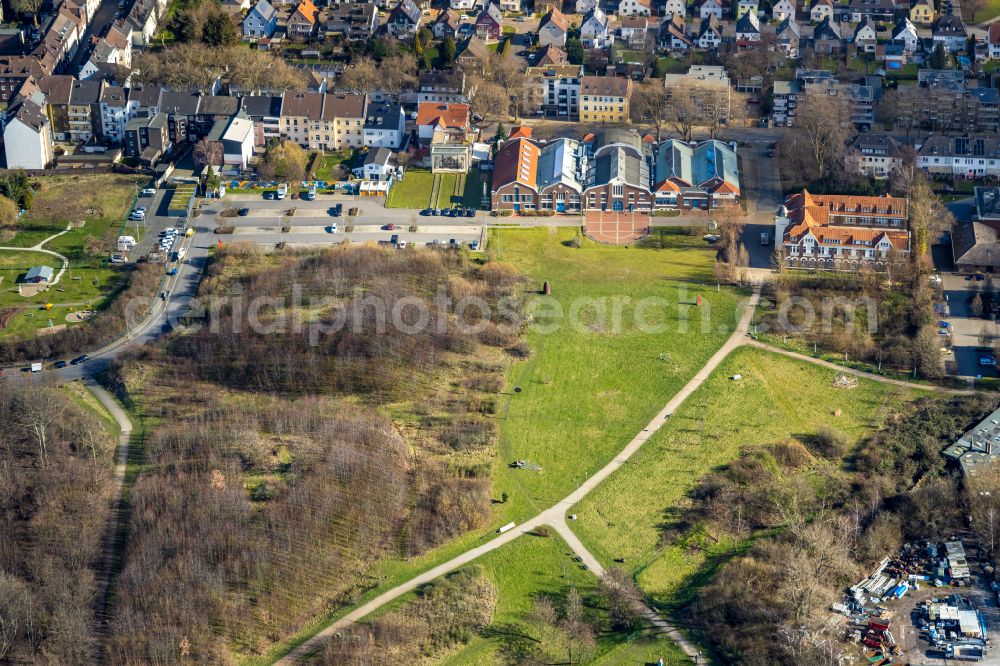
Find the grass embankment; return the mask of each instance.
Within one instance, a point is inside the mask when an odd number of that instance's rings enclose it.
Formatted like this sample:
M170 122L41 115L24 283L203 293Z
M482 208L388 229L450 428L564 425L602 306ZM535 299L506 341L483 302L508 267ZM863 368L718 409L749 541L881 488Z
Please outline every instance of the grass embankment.
M500 499L506 491L509 501L495 505L491 525L407 561L386 560L371 575L379 584L354 600L357 604L487 540L495 528L511 520L520 521L564 498L580 482L609 461L726 340L736 320L738 294L727 288L717 292L711 283L714 252L699 236L665 233L664 249L614 248L583 240L581 249L569 246L575 235L571 229L536 229L494 231L490 247L532 280L536 289L549 279L554 297L567 313L581 298L622 299L622 325L618 331L581 311L582 329L561 325L556 333L529 332L528 337L534 356L513 365L508 374L508 386L499 409L501 445L494 461L492 497ZM348 610L343 609L310 623L266 657L249 663L267 663L289 651ZM644 333L635 326L635 304L647 297L661 297L665 303L644 313L648 323L666 328L660 333ZM542 466L542 472L511 469L509 463L520 458ZM700 310L694 304L699 293L704 301ZM702 316L706 316L707 331L702 333ZM686 333L681 331L684 317L688 317Z
M571 526L600 561L610 566L615 558L624 558L643 590L661 604L672 605L688 599L706 574L705 563L722 560L741 546L736 543L707 543L696 549L662 541L662 527L674 512L683 512L689 492L701 476L737 457L742 447L808 437L825 425L842 432L855 442L878 426L891 405L907 400L912 394L897 388L862 379L854 389L833 388L834 371L759 350L744 348L736 350L627 464L571 510L580 518ZM743 375L741 380L730 379L735 374Z
M121 286L120 270L107 263L123 220L132 206L138 188L146 179L112 174L56 176L39 179L32 208L25 214L11 238L0 239L0 246L29 248L66 229L70 223L84 224L50 240L43 248L65 255L70 266L58 284L47 291L28 297L19 295L16 282L31 266L50 265L57 273L63 265L58 258L41 252L0 250L0 308L16 308L20 309L0 331L0 336L27 336L37 329L47 327L50 319L54 325L67 324L66 315L76 310L102 307ZM55 304L49 312L41 308L47 303Z

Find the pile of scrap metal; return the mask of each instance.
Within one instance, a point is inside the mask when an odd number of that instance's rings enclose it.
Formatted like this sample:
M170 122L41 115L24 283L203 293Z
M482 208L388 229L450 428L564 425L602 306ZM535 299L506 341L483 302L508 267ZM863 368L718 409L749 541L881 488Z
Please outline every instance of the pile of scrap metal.
M971 601L954 593L945 599L933 598L921 604L918 608L921 634L944 658L978 662L986 656L988 644L988 634L984 618Z
M865 654L870 665L879 666L892 663L892 656L900 653L890 629L890 619L886 617L869 619L866 623L852 627L849 637L855 641L862 643L865 649Z

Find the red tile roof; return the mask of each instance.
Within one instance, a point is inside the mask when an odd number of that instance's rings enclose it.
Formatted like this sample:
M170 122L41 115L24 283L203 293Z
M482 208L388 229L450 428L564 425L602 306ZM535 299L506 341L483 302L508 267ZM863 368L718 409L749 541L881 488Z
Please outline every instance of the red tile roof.
M539 153L538 147L531 141L525 138L515 138L504 143L500 149L494 162L493 181L493 190L498 189L504 185L516 182L522 185L535 189L537 178L537 165Z
M421 102L418 107L418 113L416 122L417 126L435 125L439 124L446 128L461 129L468 127L470 123L470 108L468 104L453 103Z

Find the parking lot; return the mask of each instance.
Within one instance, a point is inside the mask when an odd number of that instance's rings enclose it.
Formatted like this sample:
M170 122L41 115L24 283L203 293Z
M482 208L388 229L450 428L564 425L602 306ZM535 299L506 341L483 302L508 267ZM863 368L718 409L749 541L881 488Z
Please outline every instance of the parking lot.
M984 331L995 338L998 334L996 321L974 316L972 312L972 301L977 293L984 293L992 290L992 284L987 280L966 279L970 276L955 274L942 274L942 287L950 312L946 319L951 325L951 342L957 374L964 377L986 376L993 377L998 376L997 367L981 366L980 360L983 350L980 344L980 337ZM945 346L948 336L941 336Z
M485 244L488 215L479 213L473 217L421 216L417 210L383 208L382 199L321 194L313 201L286 198L282 200L264 199L262 194L245 194L241 193L208 203L201 208L199 223L208 226L233 227L233 233L218 236L222 240L241 240L270 246L282 242L290 246L304 246L322 244L338 244L346 240L353 242L388 242L394 239L420 245L476 245L479 249ZM244 213L233 216L220 215L229 208ZM334 216L331 209L340 204L342 214ZM352 208L358 208L357 216L347 215Z

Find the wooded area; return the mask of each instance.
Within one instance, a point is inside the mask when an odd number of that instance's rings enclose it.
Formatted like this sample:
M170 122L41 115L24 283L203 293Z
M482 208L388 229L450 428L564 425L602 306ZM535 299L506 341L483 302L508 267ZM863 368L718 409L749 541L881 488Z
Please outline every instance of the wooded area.
M101 551L101 540L109 517L111 468L115 442L97 417L54 388L0 381L0 494L0 663L88 663L94 660L97 637L94 619L95 586L94 567Z
M492 414L508 354L495 346L515 344L521 331L504 323L490 323L478 337L459 332L454 311L431 301L440 288L453 295L477 294L494 303L508 296L519 302L520 277L505 265L476 266L452 252L405 253L373 247L343 247L324 251L263 255L253 248L236 244L215 253L200 294L206 303L233 293L278 298L301 288L303 306L263 310L257 319L265 323L292 309L312 323L334 316L333 310L365 295L380 294L387 309L400 297L418 299L436 314L443 307L447 327L409 334L389 327L379 335L366 326L387 313L374 306L364 309L365 326L355 333L350 326L311 338L307 326L266 333L249 326L245 301L220 306L199 332L135 352L116 372L121 395L136 396L138 409L158 422L145 444L146 468L134 486L125 564L117 590L112 653L115 663L177 662L182 657L204 663L226 662L240 655L260 654L315 616L350 603L379 582L371 568L382 559L413 556L487 522L490 517L489 470L496 434ZM308 296L330 296L324 307L308 306Z

